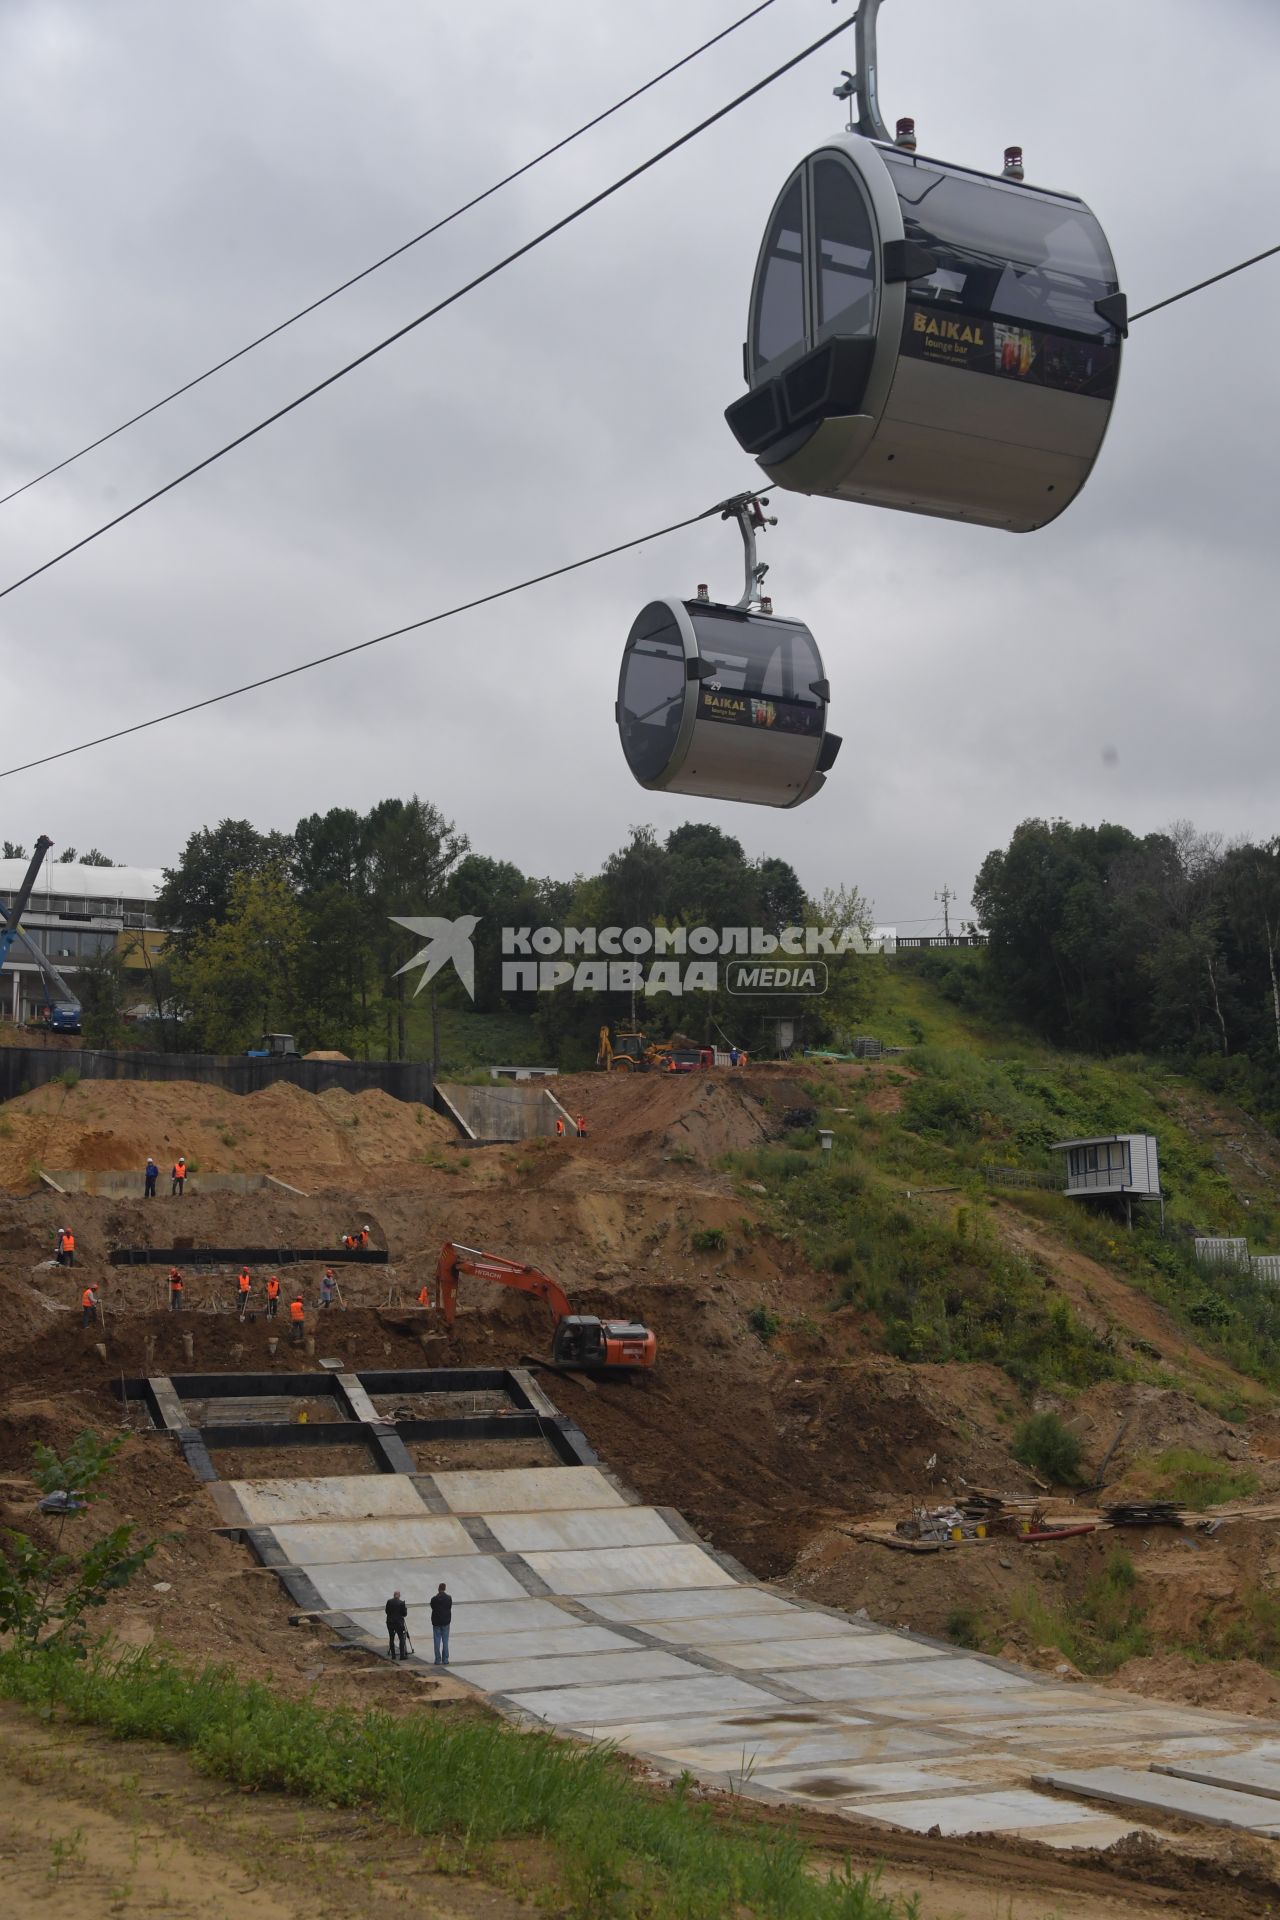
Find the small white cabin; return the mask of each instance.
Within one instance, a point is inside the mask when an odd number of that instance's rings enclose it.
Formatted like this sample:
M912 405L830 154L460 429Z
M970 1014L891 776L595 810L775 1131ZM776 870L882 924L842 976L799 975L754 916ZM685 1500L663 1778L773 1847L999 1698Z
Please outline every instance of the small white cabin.
M1054 1143L1052 1150L1066 1154L1067 1179L1064 1191L1071 1197L1118 1196L1128 1198L1158 1198L1161 1192L1156 1137L1144 1134L1105 1136Z

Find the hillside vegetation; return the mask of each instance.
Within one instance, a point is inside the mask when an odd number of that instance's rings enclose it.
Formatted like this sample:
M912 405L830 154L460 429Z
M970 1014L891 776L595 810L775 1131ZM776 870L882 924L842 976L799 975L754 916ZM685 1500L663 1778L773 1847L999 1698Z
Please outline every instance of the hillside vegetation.
M1280 1242L1275 1206L1276 1142L1216 1105L1193 1083L1157 1060L1136 1055L1105 1059L1060 1051L1007 1023L957 1007L915 962L873 962L868 1025L884 1042L909 1051L861 1070L806 1069L805 1086L816 1107L815 1126L732 1162L742 1194L764 1199L766 1213L832 1281L833 1304L859 1306L879 1322L886 1350L909 1361L993 1361L1025 1392L1043 1384L1076 1389L1111 1377L1185 1385L1224 1410L1239 1405L1239 1387L1191 1357L1202 1350L1269 1388L1280 1382L1280 1298L1246 1272L1205 1272L1194 1260L1193 1233L1246 1234L1259 1252ZM1117 1131L1156 1134L1167 1201L1163 1231L1156 1207L1138 1208L1131 1232L1120 1216L1040 1188L993 1184L984 1168L1063 1174L1054 1140ZM1073 1297L1059 1254L1068 1250L1123 1283L1107 1304ZM1127 1287L1155 1302L1190 1345L1182 1354L1161 1350L1123 1299ZM817 1144L816 1124L835 1134L829 1164ZM976 970L983 955L964 956Z

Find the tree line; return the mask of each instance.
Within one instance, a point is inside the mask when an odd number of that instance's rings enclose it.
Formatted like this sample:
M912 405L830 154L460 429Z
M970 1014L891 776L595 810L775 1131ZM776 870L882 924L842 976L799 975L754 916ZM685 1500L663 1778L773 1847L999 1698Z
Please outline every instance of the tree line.
M1001 1005L1055 1043L1092 1050L1147 1050L1232 1065L1218 1080L1252 1078L1273 1104L1280 1103L1280 840L1227 842L1186 822L1142 837L1119 825L1075 826L1063 820L1026 819L1006 847L989 853L975 880L973 902L989 935L985 972L987 987Z
M539 878L472 848L467 835L429 800L383 800L365 813L343 807L305 816L290 833L258 830L250 821L229 819L192 831L176 865L165 869L155 915L169 935L162 957L146 956L151 1026L163 1047L238 1053L272 1030L294 1033L302 1051L323 1048L362 1058L436 1057L436 1012L530 1016L544 1058L584 1064L594 1057L599 1025L631 1025L629 994L503 989L502 927L756 926L771 932L808 923L867 928L869 909L852 886L809 900L793 867L777 857L749 858L738 840L715 826L687 823L661 838L648 826L637 826L596 873L567 879ZM651 1035L757 1048L772 1039L771 1022L781 1012L806 1022L805 1038L829 1043L845 1036L860 1007L858 971L852 954L831 966L831 989L822 1001L748 1001L720 992L638 998L634 1019ZM474 1003L447 967L417 1000L414 976L401 972L423 942L394 922L398 916L476 917ZM118 1037L125 976L111 957L81 970L87 1034L96 1045Z

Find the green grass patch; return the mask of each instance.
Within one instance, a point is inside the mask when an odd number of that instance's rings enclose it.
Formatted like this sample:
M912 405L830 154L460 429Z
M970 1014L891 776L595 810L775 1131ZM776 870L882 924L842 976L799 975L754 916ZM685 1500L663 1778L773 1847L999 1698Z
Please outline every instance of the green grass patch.
M1052 1605L1034 1591L1016 1597L1011 1610L1013 1617L1035 1644L1055 1647L1082 1672L1094 1676L1109 1674L1129 1660L1150 1652L1151 1641L1137 1593L1137 1576L1131 1558L1120 1550L1113 1553L1103 1569L1089 1580L1079 1601Z
M1153 1497L1175 1501L1179 1506L1201 1511L1218 1504L1249 1497L1258 1490L1258 1478L1253 1470L1189 1448L1173 1448L1155 1458L1138 1462L1135 1471L1149 1473L1153 1483Z
M113 1660L100 1653L86 1661L0 1654L0 1691L46 1715L59 1708L73 1720L102 1727L117 1738L151 1738L186 1750L199 1770L249 1789L284 1791L329 1807L367 1807L412 1834L451 1837L469 1847L534 1835L553 1845L561 1865L571 1914L585 1920L736 1920L745 1915L791 1920L893 1920L916 1909L877 1893L874 1878L855 1874L850 1863L831 1879L814 1873L812 1857L792 1831L751 1830L746 1821L727 1825L679 1784L669 1792L645 1790L609 1748L571 1746L545 1733L518 1731L498 1721L321 1708L312 1700L287 1699L216 1666L193 1671L147 1649Z

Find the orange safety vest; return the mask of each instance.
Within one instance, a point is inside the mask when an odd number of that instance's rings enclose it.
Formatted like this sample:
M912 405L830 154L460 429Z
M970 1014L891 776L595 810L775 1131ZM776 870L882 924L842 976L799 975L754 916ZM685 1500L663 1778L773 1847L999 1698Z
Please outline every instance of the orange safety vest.
M92 1289L86 1288L82 1294L82 1308L91 1309L95 1308L97 1303L93 1293Z
M242 1271L239 1276L238 1283L240 1294L246 1294L250 1291L251 1283L251 1279L248 1271Z
M186 1164L184 1160L179 1160L174 1165L172 1171L172 1177L181 1178L185 1178L186 1168Z
M429 1307L431 1303L430 1289L428 1285L424 1285L417 1296L418 1302L422 1307Z
M577 1135L585 1139L587 1131L584 1116L578 1116L576 1123Z
M369 1235L367 1230L362 1229L359 1235L359 1243L362 1248L367 1248L369 1244Z
M275 1300L279 1297L280 1285L278 1277L272 1276L268 1281L266 1287L266 1291L268 1298Z
M295 1299L290 1304L290 1317L294 1322L301 1323L304 1319L304 1307L301 1300Z
M565 1125L562 1118L557 1118L555 1124L555 1129L557 1137L564 1137L565 1133Z
M65 1232L62 1237L62 1242L63 1250L67 1252L74 1252L75 1244L75 1239L74 1234L70 1232Z
M169 1282L170 1292L181 1292L183 1289L183 1282L180 1275L175 1272L170 1275Z
M355 1236L349 1233L343 1236L343 1245L346 1250L354 1250L357 1243Z

